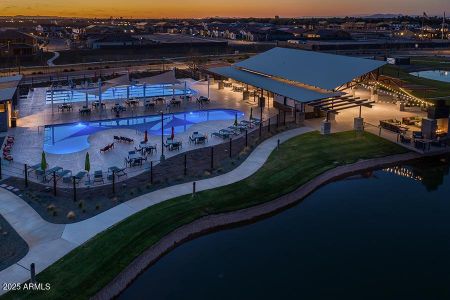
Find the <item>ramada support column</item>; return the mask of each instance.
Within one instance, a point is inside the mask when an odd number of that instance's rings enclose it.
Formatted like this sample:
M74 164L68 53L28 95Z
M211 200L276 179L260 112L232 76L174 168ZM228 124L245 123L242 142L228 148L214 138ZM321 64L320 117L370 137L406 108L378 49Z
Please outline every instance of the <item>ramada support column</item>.
M248 90L244 90L243 93L243 100L249 100L249 98L250 92Z
M371 100L374 101L378 102L379 98L378 94L378 90L376 86L372 86L374 87L370 87L370 90Z
M295 117L297 125L301 125L300 126L304 125L305 117L305 112L304 103L300 103L300 107L299 110L296 103L295 106L295 112L296 116Z
M450 139L450 114L448 118L447 131L447 137L449 137Z
M359 106L359 116L354 118L354 130L357 131L363 131L364 129L364 119L363 119L361 114L362 110L362 106Z
M329 119L330 112L327 112L327 116L325 120L322 122L321 127L321 134L323 135L327 135L331 133L331 123Z

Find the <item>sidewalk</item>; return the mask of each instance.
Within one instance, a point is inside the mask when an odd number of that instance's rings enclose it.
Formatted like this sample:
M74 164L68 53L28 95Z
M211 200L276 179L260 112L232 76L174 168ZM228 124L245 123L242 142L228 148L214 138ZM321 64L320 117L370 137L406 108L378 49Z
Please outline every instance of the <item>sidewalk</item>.
M17 263L0 272L0 283L24 282L30 278L29 265L34 262L36 266L36 273L39 273L78 246L82 244L96 235L130 216L148 207L172 198L192 193L192 182L190 182L165 188L130 200L87 220L71 224L53 224L45 221L27 204L20 198L4 189L0 189L0 197L2 201L0 213L27 243L30 249L26 256ZM309 127L301 127L281 133L268 139L258 146L241 165L232 171L219 176L203 180L197 181L195 190L200 191L227 185L245 179L257 171L265 162L273 150L277 147L278 139L283 142L295 136L312 131ZM0 295L6 292L0 290Z

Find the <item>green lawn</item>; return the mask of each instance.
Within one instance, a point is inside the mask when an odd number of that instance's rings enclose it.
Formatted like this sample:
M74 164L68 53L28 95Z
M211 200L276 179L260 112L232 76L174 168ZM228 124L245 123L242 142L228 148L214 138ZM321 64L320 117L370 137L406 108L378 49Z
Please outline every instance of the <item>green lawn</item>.
M273 152L264 166L256 173L250 177L234 184L198 193L196 197L186 196L178 197L148 208L111 228L70 253L43 272L38 275L38 281L51 283L51 292L20 292L6 295L1 299L87 299L108 283L135 258L170 232L203 216L236 210L266 202L288 193L322 173L337 166L352 163L362 159L387 156L407 152L404 148L368 133L359 134L352 131L323 136L316 132L308 133L294 138L281 145L279 150Z
M450 83L443 82L424 78L419 78L410 74L401 68L391 65L385 65L381 70L381 74L382 74L396 78L398 78L406 82L411 84L415 84L435 88L435 90L425 91L421 90L415 91L412 94L417 97L427 99L441 97L450 96ZM434 68L430 66L430 70Z

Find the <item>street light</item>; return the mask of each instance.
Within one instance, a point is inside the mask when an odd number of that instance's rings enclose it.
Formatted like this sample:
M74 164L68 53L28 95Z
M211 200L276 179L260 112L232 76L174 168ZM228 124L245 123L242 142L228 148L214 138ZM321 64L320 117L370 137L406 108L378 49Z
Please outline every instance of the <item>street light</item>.
M164 113L165 112L161 111L161 155L160 160L161 162L165 160L164 151L164 129L163 125L164 117Z

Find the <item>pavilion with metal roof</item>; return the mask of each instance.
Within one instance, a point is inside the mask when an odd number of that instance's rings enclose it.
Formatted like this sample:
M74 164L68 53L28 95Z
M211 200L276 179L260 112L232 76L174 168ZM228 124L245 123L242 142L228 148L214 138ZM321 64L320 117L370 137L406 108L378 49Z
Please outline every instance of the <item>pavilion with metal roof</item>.
M261 95L264 90L274 94L274 107L285 110L292 109L297 112L297 103L301 106L300 112L305 112L305 107L319 111L325 112L328 121L330 115L334 115L345 109L357 107L371 107L374 102L369 99L362 99L346 94L342 90L350 87L370 74L376 71L386 63L382 61L294 49L276 47L266 52L259 54L230 66L211 68L207 71L221 78L228 78L254 87L261 90ZM289 106L286 99L290 99Z

